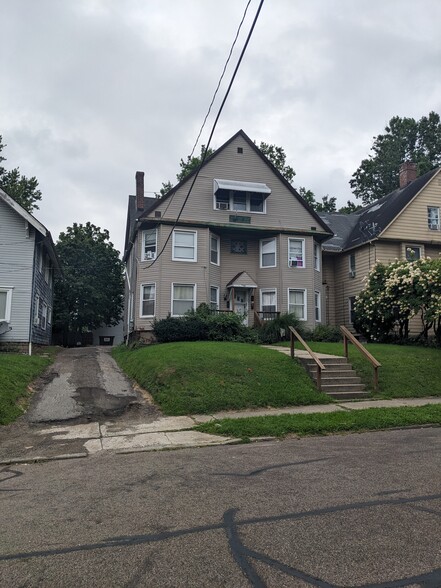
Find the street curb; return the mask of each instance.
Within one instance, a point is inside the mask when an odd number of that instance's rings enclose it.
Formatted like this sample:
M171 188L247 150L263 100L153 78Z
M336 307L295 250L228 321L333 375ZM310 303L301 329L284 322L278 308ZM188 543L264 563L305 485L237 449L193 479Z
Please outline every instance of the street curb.
M135 453L169 451L184 449L199 448L216 447L228 445L235 445L244 443L241 438L235 438L224 441L220 441L219 443L204 444L184 445L186 444L179 445L175 445L160 447L153 447L155 446L147 447L132 448L117 450L113 450L115 454L119 455L123 455ZM112 451L111 449L106 451Z
M0 460L0 466L5 465L23 464L32 463L39 463L51 461L84 458L88 458L89 454L85 452L80 453L64 454L53 456L40 456L21 458L11 458L4 460Z

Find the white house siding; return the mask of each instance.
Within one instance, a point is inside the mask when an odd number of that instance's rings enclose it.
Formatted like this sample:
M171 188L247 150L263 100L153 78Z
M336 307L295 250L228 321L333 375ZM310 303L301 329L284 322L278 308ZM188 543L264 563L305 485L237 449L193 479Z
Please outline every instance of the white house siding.
M9 342L27 342L29 338L30 314L34 250L35 232L18 214L7 205L0 201L0 288L12 288L12 298L10 331L0 336L0 343Z

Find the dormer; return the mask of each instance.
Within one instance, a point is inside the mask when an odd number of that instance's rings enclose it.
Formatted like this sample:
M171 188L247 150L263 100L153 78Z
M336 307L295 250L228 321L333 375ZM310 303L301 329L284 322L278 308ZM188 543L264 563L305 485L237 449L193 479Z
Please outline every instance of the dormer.
M214 194L213 207L216 210L227 210L241 212L266 214L266 199L271 194L271 190L265 183L238 181L219 179L214 179L213 194Z

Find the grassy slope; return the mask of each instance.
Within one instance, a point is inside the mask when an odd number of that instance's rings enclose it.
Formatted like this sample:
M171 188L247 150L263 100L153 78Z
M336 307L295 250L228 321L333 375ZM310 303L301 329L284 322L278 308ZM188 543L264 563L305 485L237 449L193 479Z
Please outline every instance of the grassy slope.
M400 397L410 397L441 396L441 349L426 348L417 346L406 346L387 344L376 344L372 343L365 346L370 352L382 365L379 371L380 395L385 398ZM349 359L369 390L372 390L373 382L373 370L371 365L360 353L357 349L350 345L349 350ZM313 351L343 356L343 343L331 343L311 342L309 344Z
M27 390L28 385L45 370L52 360L50 357L32 356L5 353L0 355L0 425L4 425L12 422L22 414L27 404L28 395Z
M319 435L332 433L356 431L385 429L395 427L429 424L441 425L441 405L428 405L421 407L377 408L329 413L318 413L257 417L238 419L225 419L200 425L196 429L203 432L242 438L265 436L272 436L281 437L291 433L299 435Z
M280 353L249 344L222 342L186 342L156 345L130 351L122 347L114 349L113 355L122 369L151 394L164 412L169 415L179 415L193 413L207 413L227 409L239 409L251 407L281 406L313 404L329 402L329 398L318 392L305 372L299 365Z

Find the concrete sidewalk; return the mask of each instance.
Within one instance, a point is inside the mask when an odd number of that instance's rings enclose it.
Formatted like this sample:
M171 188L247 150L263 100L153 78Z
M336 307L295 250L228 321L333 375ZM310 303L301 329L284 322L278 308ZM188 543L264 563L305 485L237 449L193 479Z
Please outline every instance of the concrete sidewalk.
M110 422L102 424L95 422L84 424L59 425L27 431L22 437L18 437L12 445L0 457L0 465L85 457L108 449L117 453L129 453L143 451L152 451L237 443L237 439L211 435L192 430L196 425L215 420L227 418L234 419L248 417L297 414L325 413L387 407L420 406L431 404L441 404L441 398L436 397L412 399L372 400L354 402L345 402L321 405L296 406L277 409L273 408L237 411L224 411L206 415L198 415L171 417L162 417L150 423L126 423L115 424Z

